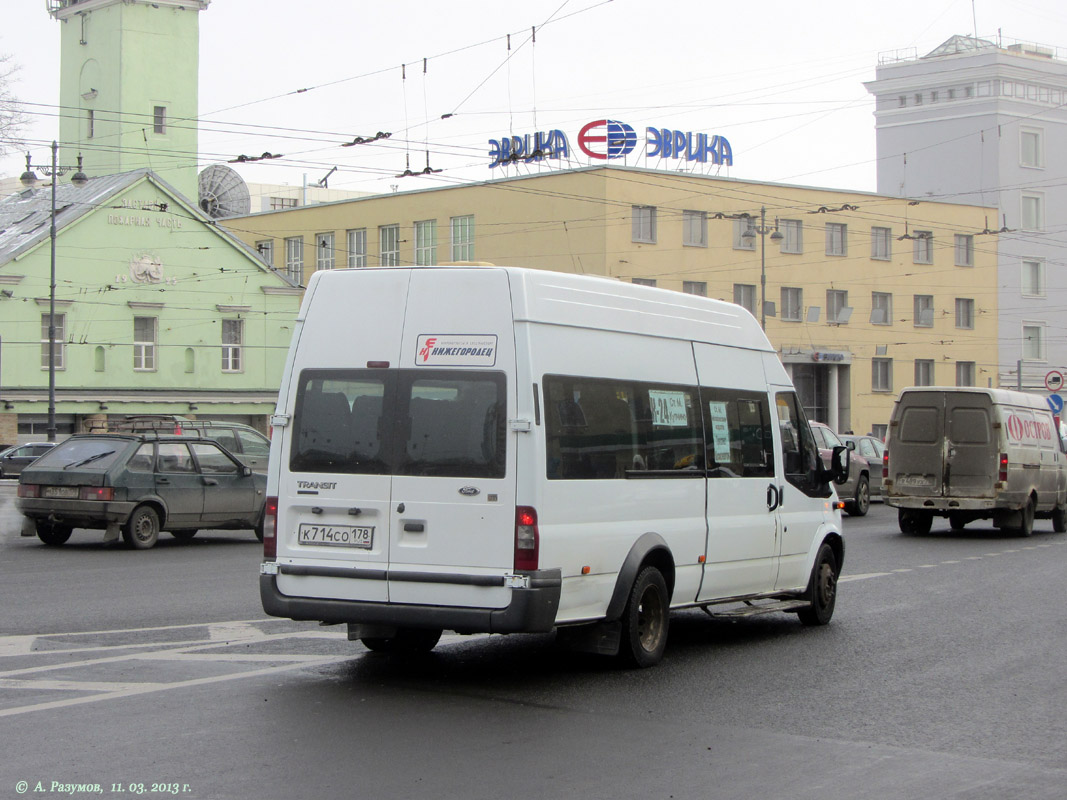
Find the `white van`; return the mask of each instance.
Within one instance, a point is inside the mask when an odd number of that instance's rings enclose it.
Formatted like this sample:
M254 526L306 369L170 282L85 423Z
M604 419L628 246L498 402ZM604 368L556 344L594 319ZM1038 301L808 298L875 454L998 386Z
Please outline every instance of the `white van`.
M656 663L664 653L670 609L743 604L730 615L792 610L807 624L826 624L832 615L844 552L839 504L786 371L754 318L737 305L605 279L515 268L454 266L321 271L310 279L286 365L273 427L261 596L267 614L349 625L349 636L376 650L408 652L432 649L443 631L508 633L552 631L575 648L616 654L641 667ZM832 469L837 480L847 477L848 453L840 447Z
M1051 518L1055 532L1067 532L1067 462L1055 420L1043 396L1008 390L965 387L923 387L904 389L895 404L890 423L883 474L886 503L898 508L899 527L902 533L921 534L930 532L933 516L948 517L952 529L961 529L972 520L991 518L995 527L1010 529L1022 536L1031 536L1035 517Z

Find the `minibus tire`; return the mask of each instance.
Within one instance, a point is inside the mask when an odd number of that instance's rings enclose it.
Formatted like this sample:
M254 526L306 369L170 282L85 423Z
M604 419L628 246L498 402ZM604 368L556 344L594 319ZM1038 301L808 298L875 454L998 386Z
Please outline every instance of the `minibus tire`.
M1032 496L1027 499L1026 503L1020 513L1020 524L1015 530L1018 536L1023 537L1027 537L1032 536L1035 516L1035 504L1034 499Z
M1058 506L1053 511L1051 516L1054 532L1059 533L1067 533L1067 511L1064 507Z
M49 522L45 520L37 520L35 526L38 537L43 543L49 546L56 547L60 546L66 543L72 534L73 530L71 526L57 524Z
M625 664L641 668L651 667L661 661L666 645L669 623L669 600L665 578L657 567L647 566L640 571L631 590L621 620L622 626L619 656Z
M807 593L811 606L798 610L798 617L801 623L808 626L825 625L831 620L836 603L839 570L833 548L825 541L820 547L812 572Z
M389 637L364 637L360 640L369 650L380 653L414 655L431 652L442 636L442 629L429 629L399 628L395 636Z
M122 536L127 545L134 549L150 549L157 543L160 530L160 522L158 513L149 505L142 505L135 508L122 528Z
M898 511L898 525L901 533L909 535L924 535L929 533L931 529L933 517L932 513L918 510L900 508Z

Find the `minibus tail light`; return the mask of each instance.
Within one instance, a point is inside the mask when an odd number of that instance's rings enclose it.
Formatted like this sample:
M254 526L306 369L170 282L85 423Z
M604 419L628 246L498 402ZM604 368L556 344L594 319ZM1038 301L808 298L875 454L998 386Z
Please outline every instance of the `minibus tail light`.
M998 481L1005 483L1008 481L1008 454L1001 452L999 462L999 468Z
M519 571L533 571L538 569L539 553L539 535L536 510L531 507L517 506L516 511L514 562L514 570Z
M277 547L277 521L278 497L266 497L263 525L263 554L265 560L275 560Z
M883 480L889 480L889 450L885 449L883 453L882 464L882 474Z

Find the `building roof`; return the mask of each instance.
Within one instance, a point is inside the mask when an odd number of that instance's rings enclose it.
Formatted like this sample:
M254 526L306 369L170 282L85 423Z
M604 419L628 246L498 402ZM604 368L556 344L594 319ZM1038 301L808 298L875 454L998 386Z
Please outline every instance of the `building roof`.
M969 52L974 52L986 49L996 49L997 45L992 41L964 35L954 35L922 58L932 58Z
M197 206L185 200L181 193L148 169L138 169L132 171L90 178L84 186L76 186L68 181L55 183L56 232L108 204L108 200L142 180L150 181L182 207L184 213L208 226L265 271L275 275L289 286L298 286L289 277L265 264L256 252L206 216ZM50 237L52 187L50 183L29 188L0 199L0 267L19 257Z

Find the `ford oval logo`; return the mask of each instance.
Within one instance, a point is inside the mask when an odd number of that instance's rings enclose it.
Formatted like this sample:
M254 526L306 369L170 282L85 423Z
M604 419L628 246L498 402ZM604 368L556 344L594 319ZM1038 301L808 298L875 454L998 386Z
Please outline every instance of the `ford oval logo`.
M458 490L460 494L464 496L471 497L478 495L480 493L478 488L471 486L465 486Z

